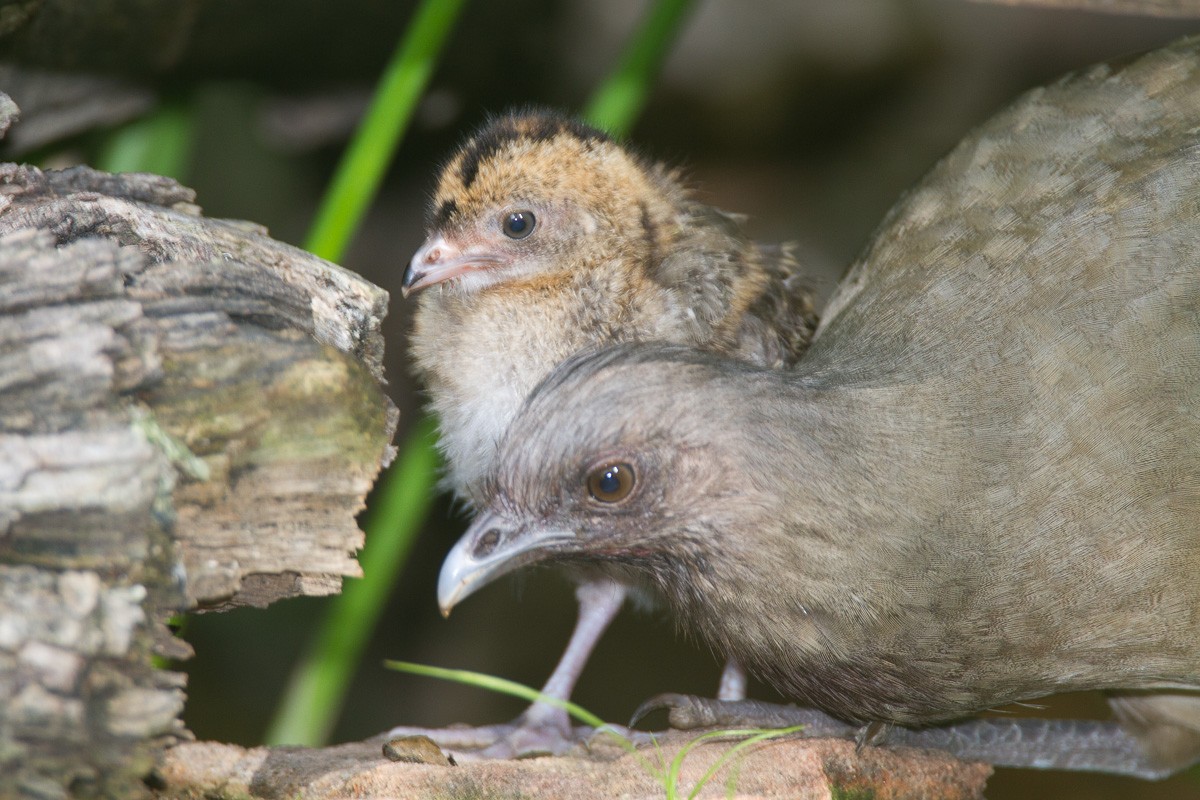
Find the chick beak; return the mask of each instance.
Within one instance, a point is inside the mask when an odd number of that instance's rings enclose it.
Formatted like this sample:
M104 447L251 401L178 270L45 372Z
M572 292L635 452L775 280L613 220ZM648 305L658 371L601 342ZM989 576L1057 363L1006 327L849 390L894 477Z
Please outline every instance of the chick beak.
M496 579L523 566L550 558L576 540L575 534L569 531L516 526L496 513L485 512L478 516L464 535L452 548L443 563L438 582L438 603L443 616L448 616L453 607L472 593Z
M449 242L442 235L434 235L425 241L413 256L404 274L401 291L404 297L425 287L446 281L471 271L485 269L499 264L502 260L496 253L479 248L462 248Z

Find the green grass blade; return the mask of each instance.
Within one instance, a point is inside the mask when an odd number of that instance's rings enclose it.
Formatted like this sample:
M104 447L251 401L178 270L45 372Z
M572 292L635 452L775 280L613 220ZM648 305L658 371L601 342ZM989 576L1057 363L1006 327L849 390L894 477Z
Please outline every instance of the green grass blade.
M333 261L339 261L373 198L402 139L414 109L431 76L438 56L464 4L464 0L423 0L386 69L369 109L345 154L317 215L305 246L310 252Z
M700 745L712 740L745 736L751 738L740 743L725 754L704 774L688 797L693 798L703 786L729 759L736 751L763 739L781 735L785 732L794 732L801 727L791 729L768 730L756 729L733 729L710 731L687 742L674 757L669 767L667 775L667 800L675 800L678 796L678 781L683 763L692 750Z
M538 690L516 682L482 673L466 670L452 669L401 661L388 660L383 663L387 668L418 675L463 683L487 690L521 698L531 703L541 701L565 710L573 717L594 728L604 728L608 725L604 720L586 709L570 701L542 694Z
M419 531L433 497L437 456L432 444L436 433L429 418L417 423L399 460L385 474L365 523L366 544L360 556L365 578L346 581L342 594L331 601L316 638L295 669L265 740L269 744L302 744L315 746L324 742L335 721L349 681L383 607L393 582L385 579L395 574Z
M740 733L737 731L720 730L703 734L687 742L679 751L672 760L668 768L666 779L667 796L668 800L675 800L678 796L678 782L683 763L689 753L696 747L712 739L723 738Z
M695 0L660 0L654 4L623 52L617 67L595 93L582 114L588 122L617 136L626 135L643 108L651 87L672 44Z
M565 710L574 718L595 729L599 733L605 733L615 738L639 763L651 776L661 783L665 781L665 772L657 769L645 758L631 741L597 715L574 702L546 695L534 688L512 681L494 676L468 670L452 669L401 661L385 660L385 667L403 672L466 684L486 690L518 697L531 703L542 702Z
M765 740L800 732L804 726L800 725L787 728L769 730L749 731L717 731L712 735L738 735L753 734L732 747L722 754L717 760L699 779L688 796L688 800L694 800L706 784L732 759L743 750Z

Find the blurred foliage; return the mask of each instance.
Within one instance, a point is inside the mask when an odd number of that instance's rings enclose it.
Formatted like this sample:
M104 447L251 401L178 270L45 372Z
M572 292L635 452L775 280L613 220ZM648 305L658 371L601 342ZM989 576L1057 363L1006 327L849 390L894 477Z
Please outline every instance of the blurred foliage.
M380 84L363 120L350 143L321 205L305 245L310 252L332 261L340 261L385 176L387 168L401 142L419 98L426 88L441 50L463 6L463 0L424 0L385 70Z
M174 178L186 183L194 133L191 105L186 100L175 99L161 103L153 113L125 124L104 138L96 159L96 167L111 173L127 172L149 172Z

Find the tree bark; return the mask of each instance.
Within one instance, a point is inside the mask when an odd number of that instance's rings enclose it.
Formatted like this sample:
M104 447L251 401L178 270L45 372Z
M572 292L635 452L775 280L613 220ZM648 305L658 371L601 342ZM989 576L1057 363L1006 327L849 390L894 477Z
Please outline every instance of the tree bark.
M134 792L165 746L189 736L181 723L183 675L154 667L152 657L184 658L189 649L167 631L165 619L181 610L267 604L279 598L337 592L342 576L360 574L354 557L363 540L354 518L379 469L391 458L396 409L383 393L381 325L387 294L352 273L270 238L258 225L202 217L190 190L157 175L109 175L85 168L55 172L0 164L0 795L81 796ZM0 104L0 132L13 112L6 97Z

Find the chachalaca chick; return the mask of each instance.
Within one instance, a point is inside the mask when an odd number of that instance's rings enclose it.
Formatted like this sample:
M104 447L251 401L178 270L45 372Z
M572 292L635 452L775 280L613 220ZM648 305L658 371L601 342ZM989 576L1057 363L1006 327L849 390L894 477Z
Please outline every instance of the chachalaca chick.
M560 362L578 352L620 342L659 341L686 344L774 369L792 364L806 347L817 322L810 297L786 249L760 246L745 236L739 219L696 201L677 172L639 157L598 130L557 114L535 111L498 117L468 139L442 170L430 208L427 239L414 256L404 277L404 294L421 291L410 344L416 368L429 393L447 466L447 484L469 504L479 500L481 480L492 460L498 440L531 389ZM624 601L625 586L584 572L579 589L580 618L571 643L543 692L566 700L596 641ZM458 735L443 732L437 738L452 746L491 745L484 754L504 756L529 751L559 752L571 744L567 713L549 704L536 704L525 715L515 731L506 726ZM740 672L730 667L723 678L724 695L742 696Z
M1007 765L1095 769L1156 777L1200 760L1200 276L1200 40L1193 37L1118 67L1098 66L1029 93L969 136L893 209L835 294L811 347L794 369L780 372L675 346L622 346L564 364L533 393L501 445L480 515L446 559L438 588L444 610L499 574L533 563L588 563L624 582L646 581L668 600L681 623L784 694L853 724L890 723L901 742L949 746L961 755ZM1076 690L1107 690L1118 722L956 720L1005 704ZM695 702L719 715L721 704Z

